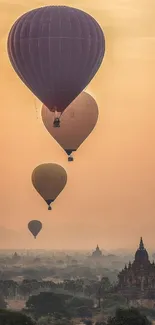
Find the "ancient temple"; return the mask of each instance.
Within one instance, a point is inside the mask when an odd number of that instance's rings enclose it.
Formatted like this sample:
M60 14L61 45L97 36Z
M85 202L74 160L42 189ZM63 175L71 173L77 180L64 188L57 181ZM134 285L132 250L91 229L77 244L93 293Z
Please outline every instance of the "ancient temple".
M97 244L96 250L93 252L91 257L95 258L99 258L102 257L102 253L98 245Z
M19 255L15 252L12 257L12 261L15 263L16 263L21 259L20 255Z
M150 262L149 259L148 253L144 246L142 238L140 240L139 248L137 249L133 263L129 262L128 266L125 265L124 269L118 274L118 285L117 287L119 292L126 294L130 296L139 298L142 297L149 299L154 299L155 297L155 264Z

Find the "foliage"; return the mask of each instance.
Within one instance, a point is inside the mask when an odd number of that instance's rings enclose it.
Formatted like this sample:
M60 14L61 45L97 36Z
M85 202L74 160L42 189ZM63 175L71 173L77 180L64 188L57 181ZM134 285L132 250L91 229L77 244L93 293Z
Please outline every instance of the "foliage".
M7 303L4 299L3 296L0 296L0 309L6 309L7 307Z
M91 316L92 313L91 310L93 307L93 300L85 297L74 297L69 294L61 289L57 292L42 292L38 295L34 295L29 297L28 301L26 303L26 308L27 312L31 313L37 318L43 316L51 315L56 317L57 314L57 318L67 317L75 317L81 313L85 311L85 314L89 314ZM83 310L78 308L83 307ZM58 315L61 315L61 317L58 317Z
M104 292L109 292L111 289L111 284L108 277L102 277L101 282L101 287L103 291L104 289Z
M151 323L147 318L146 316L142 315L138 309L134 308L130 308L126 309L117 309L116 312L115 316L111 318L109 318L107 325L151 325Z
M28 269L24 269L23 272L24 277L26 277L28 279L35 279L33 278L40 280L41 280L41 277L38 270L35 268L36 269L30 268L26 268Z
M108 294L106 298L104 300L103 298L102 307L104 309L112 307L116 307L115 308L122 306L123 307L127 307L127 300L124 296L117 294Z
M86 316L92 317L93 300L90 299L85 297L73 297L73 298L68 300L66 306L66 307L69 312L72 318L73 317L88 317Z
M74 297L69 300L68 301L68 308L79 308L77 307L85 306L91 308L93 307L93 300L85 297Z
M19 312L15 312L6 310L0 310L0 325L35 325L31 318Z
M142 307L138 308L142 314L146 315L152 318L153 319L155 319L155 309L153 308L149 308L140 306Z
M90 320L85 320L82 322L86 325L93 325L92 321Z
M31 269L21 269L25 275L25 279L21 283L11 280L0 280L0 292L3 294L4 298L13 298L17 295L21 296L25 298L31 295L38 294L43 291L56 291L61 288L63 290L70 292L71 295L75 295L79 294L88 296L89 297L95 297L98 299L103 297L112 289L108 278L104 276L100 282L97 278L95 280L84 278L80 278L73 280L68 279L63 282L57 283L52 282L54 281L45 281L41 280L40 276L41 275L37 276L36 272L40 273L45 276L49 275L49 270L42 268L38 268L37 270ZM63 274L59 274L62 279L66 270L62 270ZM22 271L18 270L19 274L17 275L21 275ZM68 277L70 278L71 274L69 272ZM84 268L83 272L86 269Z
M87 317L91 318L92 317L92 313L91 309L86 306L81 306L77 308L76 311L77 317L78 317L82 318Z
M54 293L55 292L42 292L38 295L35 295L30 297L26 303L26 305L27 311L31 312L37 317L57 313L68 316L68 313L66 309L66 299L67 301L69 297L68 293L67 295Z
M62 317L63 318L58 319L54 317L48 316L44 317L42 317L38 320L37 325L72 325L70 320L66 318Z
M67 290L73 293L74 294L78 292L83 292L83 284L84 286L83 280L79 279L81 280L77 279L79 280L64 280L63 286L65 290Z

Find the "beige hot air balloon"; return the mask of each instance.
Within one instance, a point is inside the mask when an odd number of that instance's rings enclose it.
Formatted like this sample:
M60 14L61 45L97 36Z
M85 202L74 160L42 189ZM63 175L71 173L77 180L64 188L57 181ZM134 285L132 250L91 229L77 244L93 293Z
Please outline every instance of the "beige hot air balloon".
M70 161L74 160L72 156L70 156L73 151L76 151L86 138L87 138L94 128L97 122L98 118L98 107L96 102L92 96L86 92L82 92L68 107L65 111L61 117L61 123L60 127L54 127L53 122L55 118L55 112L50 112L47 107L43 105L42 110L42 119L45 126L48 131L66 152L69 156L68 160Z
M37 192L41 195L48 205L48 210L52 210L50 205L57 197L64 188L66 184L67 180L67 174L64 168L57 164L51 163L46 163L40 165L35 168L32 174L32 183Z
M31 233L32 233L35 239L36 239L37 235L38 235L42 228L42 223L38 220L31 220L28 224L28 228Z

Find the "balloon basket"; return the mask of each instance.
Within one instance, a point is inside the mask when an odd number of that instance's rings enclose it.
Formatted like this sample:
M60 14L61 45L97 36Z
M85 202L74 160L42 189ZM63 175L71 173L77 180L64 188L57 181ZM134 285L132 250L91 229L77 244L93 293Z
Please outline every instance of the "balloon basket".
M68 157L68 162L70 162L74 161L73 157L71 156Z
M60 119L59 118L55 118L53 123L53 127L56 128L60 127Z
M53 127L55 128L59 128L61 126L59 125L61 124L57 125L53 123Z

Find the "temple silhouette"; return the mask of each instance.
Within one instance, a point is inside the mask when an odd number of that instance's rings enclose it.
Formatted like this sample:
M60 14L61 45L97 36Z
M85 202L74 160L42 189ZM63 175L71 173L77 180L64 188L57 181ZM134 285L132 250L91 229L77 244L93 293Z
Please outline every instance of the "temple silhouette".
M102 252L99 247L98 244L95 251L94 250L91 257L94 258L101 258L102 256Z
M149 256L147 250L145 249L142 237L141 236L140 241L139 248L137 249L133 263L129 262L128 267L126 264L123 270L118 274L118 285L117 287L118 291L125 295L130 296L133 298L155 299L155 266L154 261L152 264L149 260Z

